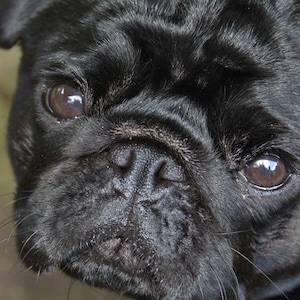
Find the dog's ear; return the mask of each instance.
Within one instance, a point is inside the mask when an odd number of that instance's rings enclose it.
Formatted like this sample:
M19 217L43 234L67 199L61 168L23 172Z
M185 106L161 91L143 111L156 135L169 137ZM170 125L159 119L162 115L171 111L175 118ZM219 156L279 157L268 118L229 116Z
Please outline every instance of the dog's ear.
M23 33L30 21L32 19L39 14L40 10L41 11L56 0L0 0L0 46L6 48L10 48L21 38Z

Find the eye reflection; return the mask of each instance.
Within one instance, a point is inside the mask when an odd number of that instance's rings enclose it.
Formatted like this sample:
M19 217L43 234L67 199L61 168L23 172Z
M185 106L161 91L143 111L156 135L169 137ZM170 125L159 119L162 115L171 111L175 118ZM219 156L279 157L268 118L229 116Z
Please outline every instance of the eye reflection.
M264 155L250 162L243 167L240 172L246 179L250 183L261 189L267 190L271 190L279 188L284 185L287 181L291 174L286 164L282 159L275 155Z
M80 116L84 115L84 99L82 94L80 90L71 86L64 84L60 84L53 87L47 89L47 90L43 95L42 99L44 106L50 114L60 119L73 119Z

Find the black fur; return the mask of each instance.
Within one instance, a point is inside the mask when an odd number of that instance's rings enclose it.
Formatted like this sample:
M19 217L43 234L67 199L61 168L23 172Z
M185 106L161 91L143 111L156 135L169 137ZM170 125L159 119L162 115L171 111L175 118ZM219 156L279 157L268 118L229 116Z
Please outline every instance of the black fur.
M0 44L7 49L19 41L23 51L18 87L9 122L9 148L18 184L18 191L15 212L20 256L27 266L38 272L45 273L58 269L93 285L109 287L120 292L158 299L280 299L298 299L296 288L300 283L300 208L298 202L300 198L300 70L299 66L300 40L300 2L296 0L143 0L139 1L125 0L0 0ZM84 112L77 118L44 103L46 98L61 84L79 94L84 101ZM256 172L255 163L271 163L275 159L276 169L259 167L262 173L275 177L273 182Z

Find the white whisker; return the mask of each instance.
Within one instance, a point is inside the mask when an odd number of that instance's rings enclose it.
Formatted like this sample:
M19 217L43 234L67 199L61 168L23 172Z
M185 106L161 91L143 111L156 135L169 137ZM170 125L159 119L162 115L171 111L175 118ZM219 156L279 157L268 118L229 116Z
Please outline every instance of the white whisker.
M222 300L226 300L227 298L226 292L224 286L222 282L219 278L215 271L212 268L212 272L213 272L219 288L221 299Z
M251 232L251 230L242 230L238 231L226 232L214 233L214 235L219 236L225 236L229 235L240 234L244 233Z
M255 264L252 261L239 251L231 247L230 248L230 249L244 259L250 264L258 271L280 292L282 296L288 300L289 300L289 298L277 284L265 273Z
M20 255L22 255L24 250L26 246L29 242L38 232L39 231L36 231L32 233L26 240L23 244L23 245L19 252L20 252Z

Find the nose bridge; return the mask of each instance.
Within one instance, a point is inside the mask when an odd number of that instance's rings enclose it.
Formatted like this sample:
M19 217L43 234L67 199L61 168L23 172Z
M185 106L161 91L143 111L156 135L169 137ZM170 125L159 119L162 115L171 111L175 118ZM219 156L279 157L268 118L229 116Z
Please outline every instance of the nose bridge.
M140 185L148 185L149 183L149 179L151 182L151 178L155 175L155 166L160 163L159 162L159 157L157 154L151 153L149 149L147 148L138 148L134 150L134 160L132 165L131 166L131 171L128 175L133 177L135 181L140 182Z
M126 196L126 198L133 198L137 195L143 192L151 193L153 188L151 182L152 176L155 174L151 174L155 165L157 162L157 157L149 154L149 149L143 148L136 148L132 149L130 146L130 156L128 161L130 161L127 166L127 170L124 171L122 176L120 180L122 181L123 185L123 192ZM122 154L122 150L120 154Z

